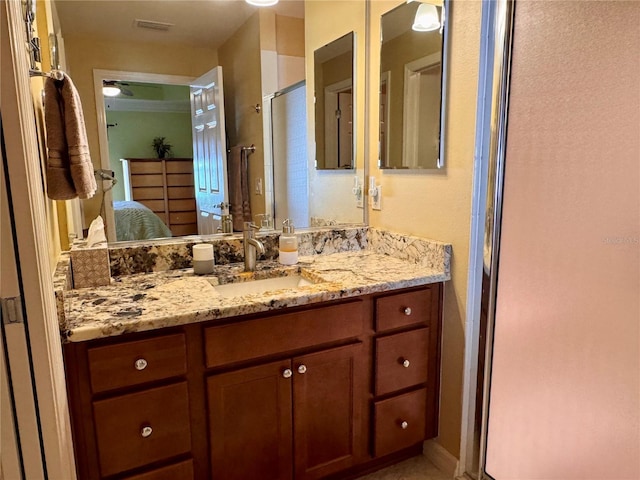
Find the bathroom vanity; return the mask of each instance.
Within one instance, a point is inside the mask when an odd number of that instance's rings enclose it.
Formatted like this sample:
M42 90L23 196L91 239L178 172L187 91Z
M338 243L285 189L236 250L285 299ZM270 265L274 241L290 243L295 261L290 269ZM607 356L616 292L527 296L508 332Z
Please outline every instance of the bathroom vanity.
M67 339L64 351L79 479L183 479L346 479L420 453L423 440L437 436L443 284L450 274L368 251L312 257L290 268L263 261L258 272L239 273L237 266L219 267L212 277L195 277L187 270L127 276L108 286L67 291L64 302ZM217 291L217 283L255 285L263 278L299 278L307 279L299 285L254 293Z

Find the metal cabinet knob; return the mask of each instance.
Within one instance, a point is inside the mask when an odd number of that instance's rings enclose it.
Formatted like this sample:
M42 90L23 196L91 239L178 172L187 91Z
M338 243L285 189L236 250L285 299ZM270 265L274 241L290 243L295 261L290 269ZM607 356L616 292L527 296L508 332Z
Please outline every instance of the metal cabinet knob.
M148 365L148 363L144 358L140 358L135 361L134 365L136 369L136 370L140 371L145 369Z
M299 366L297 370L298 370L298 373L302 374L306 373L307 369L307 367L303 364Z
M282 374L283 377L285 378L289 378L291 377L293 373L291 369L285 369Z
M403 359L402 364L402 365L404 368L408 368L410 365L410 361L406 359Z
M144 438L146 438L150 436L153 432L153 431L151 426L143 426L141 430L141 436Z
M409 307L405 307L403 311L403 312L406 316L410 316L412 313L412 309Z
M402 421L400 425L402 429L407 429L408 427L408 422L404 421Z

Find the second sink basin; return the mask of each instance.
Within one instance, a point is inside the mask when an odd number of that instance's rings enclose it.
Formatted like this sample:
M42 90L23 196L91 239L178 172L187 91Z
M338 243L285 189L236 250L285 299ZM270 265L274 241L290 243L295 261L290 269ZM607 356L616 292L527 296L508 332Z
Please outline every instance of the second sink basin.
M257 280L253 280L244 282L223 284L214 286L214 288L221 296L228 297L233 297L251 294L259 294L281 289L301 287L315 284L298 274L294 275Z

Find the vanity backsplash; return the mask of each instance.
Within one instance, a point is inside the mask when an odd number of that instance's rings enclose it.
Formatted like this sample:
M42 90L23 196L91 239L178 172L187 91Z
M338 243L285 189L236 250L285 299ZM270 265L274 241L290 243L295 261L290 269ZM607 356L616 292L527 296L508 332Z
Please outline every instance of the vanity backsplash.
M204 242L198 237L185 237L178 239L151 240L142 245L138 242L107 247L85 248L80 241L73 245L70 253L74 288L80 288L107 285L110 278L143 273L152 273L192 267L192 251L193 245ZM386 255L430 268L444 269L445 273L450 274L451 245L442 242L365 227L330 228L299 233L299 256L325 255L343 252L367 250ZM215 261L217 265L243 262L243 248L241 235L218 237L206 241L214 245ZM257 235L265 247L265 254L259 260L277 260L279 232L272 232ZM104 264L108 260L108 267Z

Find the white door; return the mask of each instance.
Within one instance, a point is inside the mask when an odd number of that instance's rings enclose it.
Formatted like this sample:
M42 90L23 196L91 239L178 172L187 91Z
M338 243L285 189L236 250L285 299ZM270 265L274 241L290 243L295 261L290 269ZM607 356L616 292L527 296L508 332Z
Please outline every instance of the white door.
M222 67L216 67L194 81L190 90L193 136L194 179L196 198L196 207L198 219L198 233L202 235L216 233L216 229L220 224L221 204L228 202L225 129L223 93Z

